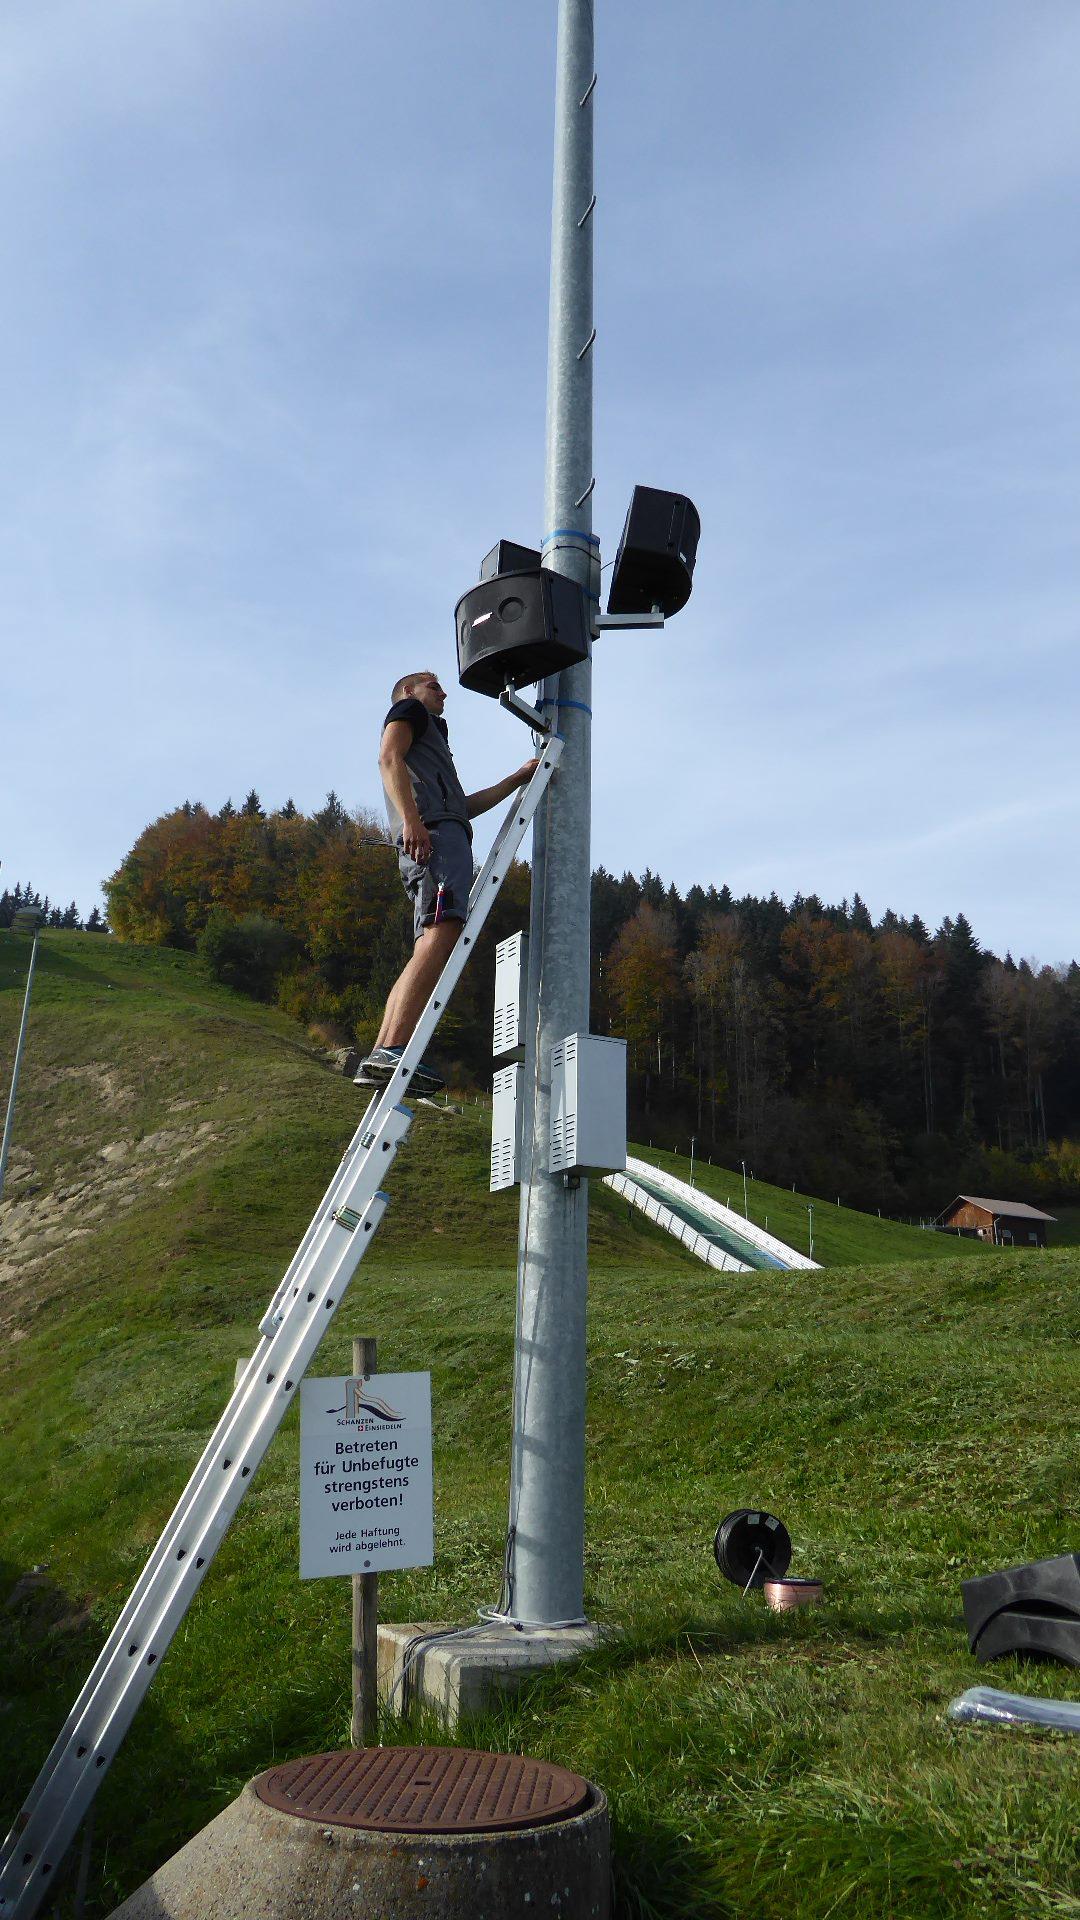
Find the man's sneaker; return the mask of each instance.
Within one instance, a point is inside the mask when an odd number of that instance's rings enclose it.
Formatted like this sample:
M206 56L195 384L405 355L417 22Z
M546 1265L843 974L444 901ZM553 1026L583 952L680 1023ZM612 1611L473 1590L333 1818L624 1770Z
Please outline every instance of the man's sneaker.
M364 1086L387 1086L400 1068L403 1047L379 1047L362 1063L353 1083ZM443 1090L446 1081L426 1062L421 1062L414 1072L410 1082L410 1091L417 1095L427 1095Z
M379 1086L388 1084L400 1064L400 1060L403 1049L399 1047L378 1047L362 1062L354 1080L354 1084Z
M410 1083L410 1093L420 1097L430 1096L445 1090L445 1079L428 1062L421 1062L414 1074Z

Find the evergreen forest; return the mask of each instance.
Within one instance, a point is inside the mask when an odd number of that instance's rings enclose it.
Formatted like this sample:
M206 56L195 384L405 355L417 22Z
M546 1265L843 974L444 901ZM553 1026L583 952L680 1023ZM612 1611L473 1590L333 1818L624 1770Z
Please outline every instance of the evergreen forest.
M5 888L0 894L0 929L10 928L17 912L23 909L32 909L41 915L41 925L50 929L103 933L108 931L107 923L96 904L84 921L74 900L65 908L53 903L47 894L43 896L29 884L18 883L13 889Z

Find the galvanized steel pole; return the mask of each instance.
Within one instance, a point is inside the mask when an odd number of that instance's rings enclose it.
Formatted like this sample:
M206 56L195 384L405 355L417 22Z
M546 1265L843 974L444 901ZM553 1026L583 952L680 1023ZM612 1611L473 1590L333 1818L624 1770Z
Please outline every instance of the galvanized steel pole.
M591 660L544 682L541 695L566 743L560 768L534 826L528 1007L537 1011L528 1021L519 1241L518 1304L506 1615L551 1627L583 1618L585 1371L588 1185L548 1174L551 1046L569 1034L589 1031L590 960ZM592 532L593 186L593 118L595 91L592 0L559 0L547 407L544 565L577 581L591 597L599 592L599 549Z
M2 1195L14 1116L18 1081L28 1022L31 988L38 944L39 933L35 929L25 988L22 1012L2 1138L0 1145L0 1198Z

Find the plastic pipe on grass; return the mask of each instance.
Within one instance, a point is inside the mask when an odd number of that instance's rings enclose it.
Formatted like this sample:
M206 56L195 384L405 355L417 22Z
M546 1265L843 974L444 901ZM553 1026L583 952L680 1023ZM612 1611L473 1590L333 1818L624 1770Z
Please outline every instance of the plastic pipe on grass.
M1080 1703L1031 1697L985 1687L973 1687L951 1701L947 1710L949 1718L961 1723L977 1722L1010 1725L1034 1724L1080 1733Z

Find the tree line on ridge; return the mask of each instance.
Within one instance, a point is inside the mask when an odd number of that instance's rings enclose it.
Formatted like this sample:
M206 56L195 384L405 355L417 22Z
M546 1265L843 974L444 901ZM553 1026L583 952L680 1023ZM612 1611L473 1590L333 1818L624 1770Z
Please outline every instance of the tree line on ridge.
M829 906L816 897L735 899L727 887L693 885L684 896L650 872L618 878L599 868L592 880L593 1029L628 1039L631 1134L732 1164L745 1160L758 1176L885 1211L937 1211L960 1190L1040 1202L1080 1195L1080 967L1052 968L986 951L961 913L931 932L920 919L888 912L875 924L861 898ZM147 827L106 884L109 925L126 940L198 949L214 977L280 1005L330 1043L372 1041L386 994L410 949L410 918L385 828L374 814L347 811L333 792L318 812L305 816L290 802L268 813L253 791L238 809L185 802ZM495 942L528 923L529 869L518 861L503 884L476 958L465 971L439 1032L440 1054L456 1080L489 1082Z

